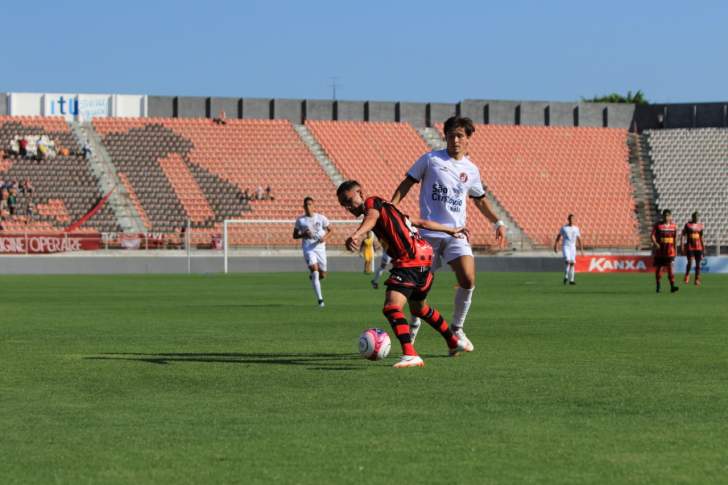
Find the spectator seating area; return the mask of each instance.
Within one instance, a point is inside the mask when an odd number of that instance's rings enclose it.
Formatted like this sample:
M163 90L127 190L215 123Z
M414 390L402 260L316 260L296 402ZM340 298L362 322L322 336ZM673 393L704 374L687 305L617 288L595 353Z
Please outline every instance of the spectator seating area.
M20 117L0 116L0 178L4 184L12 183L18 186L27 180L32 184L33 191L18 190L17 203L14 214L5 217L2 223L5 233L22 232L57 232L87 214L103 196L99 191L98 182L90 170L88 162L79 152L80 148L63 118L43 117ZM18 137L33 141L41 137L57 147L67 147L69 154L56 154L53 159L41 160L36 159L34 148L23 157L10 148L17 144ZM114 214L109 207L105 206L75 232L98 232L119 230Z
M483 182L513 219L537 245L552 245L559 228L564 224L569 213L574 213L585 245L601 247L637 247L639 243L639 229L630 177L626 130L608 128L477 125L470 147L470 158L480 169Z
M674 219L680 228L690 217L693 212L698 211L705 226L705 236L707 244L715 244L719 239L724 245L728 237L728 128L702 128L700 129L678 129L645 131L653 164L654 181L658 196L656 202L659 211L668 208L672 210Z
M313 197L319 210L332 219L350 218L336 202L334 185L288 121L274 120L234 120L129 118L98 118L93 123L122 179L149 230L159 232L178 231L189 217L192 223L194 243L203 243L222 231L222 221L232 218L258 220L282 219L292 220L303 212L302 206L305 195ZM253 245L291 245L292 226L283 224L256 225L255 232L244 226L234 226L233 241ZM258 187L271 187L272 200L246 200L244 194L247 188L253 195Z

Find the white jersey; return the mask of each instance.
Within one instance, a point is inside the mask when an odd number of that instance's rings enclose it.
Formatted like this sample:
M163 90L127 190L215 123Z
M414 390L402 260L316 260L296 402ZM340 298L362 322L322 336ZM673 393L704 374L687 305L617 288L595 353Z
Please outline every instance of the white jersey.
M577 237L580 237L580 231L578 227L573 225L571 227L567 224L560 229L560 233L562 241L562 249L574 249L575 251Z
M461 227L466 225L466 208L467 196L480 197L485 195L478 168L465 156L460 160L453 159L449 156L446 149L430 152L424 155L408 170L407 175L421 183L420 192L420 218L432 221L451 227ZM422 230L423 235L431 231Z
M325 247L325 243L319 243L320 239L326 234L326 229L329 225L329 221L323 214L315 213L309 217L305 215L300 216L295 223L295 228L302 234L309 230L311 237L307 238L302 238L302 248L304 251L309 251L317 247Z

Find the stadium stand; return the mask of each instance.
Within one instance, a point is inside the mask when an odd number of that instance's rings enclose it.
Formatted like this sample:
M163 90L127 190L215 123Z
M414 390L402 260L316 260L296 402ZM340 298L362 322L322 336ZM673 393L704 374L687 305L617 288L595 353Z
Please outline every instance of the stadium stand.
M674 129L645 131L648 143L655 184L658 194L656 203L660 210L668 208L672 210L674 219L680 228L689 218L692 212L698 211L705 226L705 239L709 246L728 239L728 162L728 128L698 128L696 129Z
M0 116L0 149L2 153L0 164L0 177L4 182L29 180L34 189L32 195L19 190L16 214L3 221L3 229L6 233L47 232L58 232L87 214L104 196L99 191L96 179L90 170L89 164L80 153L80 148L62 117L50 117ZM89 233L119 231L118 225L111 209L106 205L74 232ZM39 137L45 137L54 147L54 156L44 160L37 160L34 144ZM17 153L17 143L20 138L28 139L29 153L24 156Z
M568 213L574 213L582 232L584 244L593 247L637 247L639 243L639 231L630 179L628 160L627 131L623 129L575 127L547 127L492 125L477 125L470 147L470 158L479 166L484 183L514 220L536 244L551 246L559 228L564 224ZM442 134L442 124L437 127Z
M415 129L406 123L343 121L315 121L307 120L306 125L314 135L338 169L346 178L358 180L365 188L367 194L376 195L389 199L407 171L416 160L430 149ZM472 244L476 246L492 246L494 242L494 235L486 220L480 216L476 207L469 200L468 205L468 226L472 234ZM408 214L419 215L419 185L415 185L401 205L402 210Z
M207 119L154 118L96 118L93 123L120 174L121 179L150 231L168 232L180 230L187 219L191 220L195 244L205 244L221 233L223 219L292 220L302 213L302 199L308 195L315 199L318 211L333 219L351 219L336 202L334 185L287 120L227 120L224 124ZM232 242L257 246L282 246L291 244L292 225L280 224L257 225L255 230L238 226ZM274 200L245 200L244 193L247 188L254 195L257 188L270 186Z

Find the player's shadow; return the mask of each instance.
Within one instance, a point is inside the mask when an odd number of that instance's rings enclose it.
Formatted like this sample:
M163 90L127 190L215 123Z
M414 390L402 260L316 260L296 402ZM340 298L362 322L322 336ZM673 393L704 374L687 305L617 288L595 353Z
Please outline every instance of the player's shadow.
M130 361L149 363L159 365L167 365L173 363L221 363L251 365L277 365L304 366L312 370L342 371L357 370L364 370L366 366L356 365L352 362L361 359L357 354L347 353L104 353L93 356L84 357L85 360Z

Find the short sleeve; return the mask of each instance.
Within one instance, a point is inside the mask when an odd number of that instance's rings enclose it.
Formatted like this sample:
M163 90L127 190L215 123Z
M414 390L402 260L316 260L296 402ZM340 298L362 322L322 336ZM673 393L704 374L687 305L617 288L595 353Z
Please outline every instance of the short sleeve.
M413 179L419 182L424 178L426 172L429 165L429 154L425 154L417 160L411 168L407 171L407 175Z
M329 221L327 217L323 215L321 215L321 219L322 227L325 228L329 227L330 222Z
M301 219L299 218L295 220L294 229L301 231L302 230L301 223Z
M477 169L473 171L475 176L474 176L472 181L468 190L468 195L473 198L481 198L485 196L485 192L484 187L481 180L479 171Z
M377 197L370 197L365 200L365 207L367 210L371 209L380 210L381 208L381 199Z

